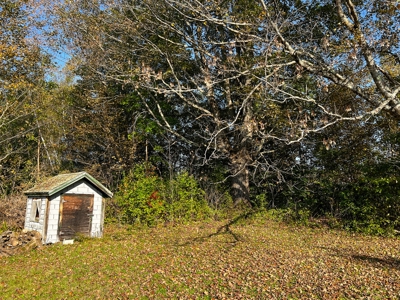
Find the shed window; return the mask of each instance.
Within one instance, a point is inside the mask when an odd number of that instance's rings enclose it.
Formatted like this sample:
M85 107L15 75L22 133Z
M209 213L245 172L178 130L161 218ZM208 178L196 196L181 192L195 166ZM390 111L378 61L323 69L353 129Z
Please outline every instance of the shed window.
M41 205L41 199L34 199L33 201L32 199L31 216L30 221L33 222L39 222L40 217Z

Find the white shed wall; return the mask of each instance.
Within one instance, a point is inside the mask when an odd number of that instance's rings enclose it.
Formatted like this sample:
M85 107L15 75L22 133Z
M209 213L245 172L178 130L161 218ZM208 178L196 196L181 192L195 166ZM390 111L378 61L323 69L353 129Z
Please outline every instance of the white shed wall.
M43 236L44 230L46 211L47 198L45 197L29 197L27 200L27 206L26 211L24 228L28 230L35 230L41 233L42 237ZM39 211L39 219L37 222L31 219L32 209L32 204L35 200L39 200L42 202L41 203Z
M60 195L57 195L57 196L50 198L49 205L49 209L47 227L47 231L46 240L44 241L46 244L51 243L55 243L60 241L58 235L59 218L60 206Z

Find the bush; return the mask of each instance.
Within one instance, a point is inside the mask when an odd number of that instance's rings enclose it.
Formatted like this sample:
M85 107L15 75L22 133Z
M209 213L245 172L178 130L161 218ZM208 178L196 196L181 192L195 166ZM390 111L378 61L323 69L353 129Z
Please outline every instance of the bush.
M161 220L165 210L165 204L160 195L159 191L164 189L163 182L154 172L151 166L147 164L143 164L136 166L136 168L124 178L119 188L119 192L117 194L117 202L121 210L122 216L122 220L126 223L130 224L137 223L149 225L149 226L154 225Z
M164 192L165 199L167 199L167 214L166 214L168 221L177 221L184 222L192 220L199 220L207 218L212 215L212 209L207 204L205 197L205 192L199 187L197 182L194 177L189 175L186 171L177 175L175 179L168 183L168 187Z
M348 221L348 227L353 230L371 234L379 234L377 235L391 234L396 230L400 229L400 188L397 177L392 177L364 178L354 185L348 193L351 197L351 201L348 206L349 208L346 214Z
M198 185L194 177L185 172L179 174L171 181L164 180L155 174L153 169L150 165L142 164L139 165L123 179L116 197L116 201L117 207L113 207L112 212L121 214L121 221L130 224L140 224L150 226L163 222L184 222L209 218L212 214L212 210L207 204L205 197L205 193ZM107 215L107 220L117 220L118 216Z
M400 178L395 174L391 174L388 170L385 175L380 172L366 170L364 173L359 175L351 181L346 182L328 175L321 174L320 178L312 178L307 182L308 180L300 181L296 189L286 189L279 196L279 208L287 210L286 219L290 221L296 220L306 224L308 218L321 218L325 220L329 217L329 223L336 228L340 225L347 230L376 235L389 235L393 234L400 229ZM332 219L336 219L335 223Z

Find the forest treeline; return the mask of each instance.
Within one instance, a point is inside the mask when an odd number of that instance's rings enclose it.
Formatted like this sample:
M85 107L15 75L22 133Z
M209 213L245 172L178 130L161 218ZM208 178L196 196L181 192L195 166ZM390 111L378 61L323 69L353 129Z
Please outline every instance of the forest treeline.
M335 225L376 234L393 233L400 229L399 146L400 94L400 4L395 1L320 0L316 1L232 0L145 0L59 1L37 0L3 0L0 4L0 190L3 199L10 199L43 178L63 172L87 171L116 193L109 206L109 220L153 224L163 221L186 220L213 217L220 211L233 208L272 209L285 219L304 220L322 218ZM67 61L57 65L59 57L68 57Z

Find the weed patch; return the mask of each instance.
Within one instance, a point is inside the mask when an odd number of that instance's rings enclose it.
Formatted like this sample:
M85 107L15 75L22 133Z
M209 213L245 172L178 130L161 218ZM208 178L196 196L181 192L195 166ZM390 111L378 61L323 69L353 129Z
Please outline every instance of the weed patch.
M22 229L24 225L25 218L26 204L26 197L22 194L17 194L13 195L7 196L0 198L0 232L8 230L15 230Z

